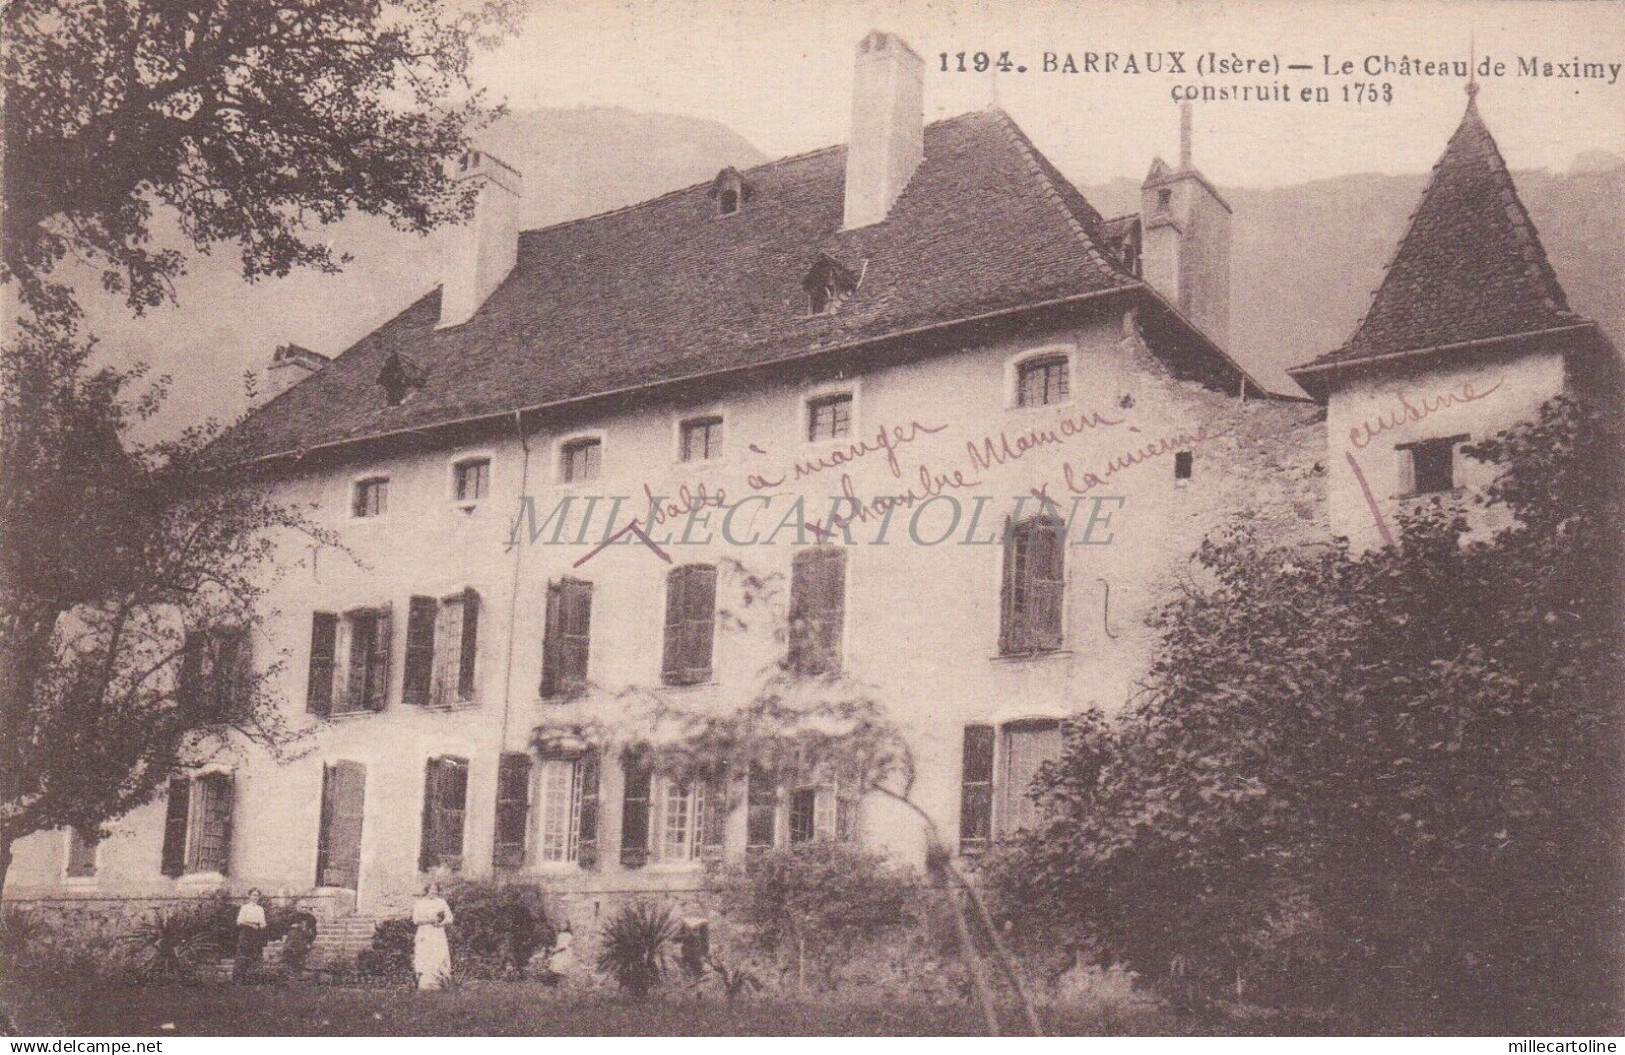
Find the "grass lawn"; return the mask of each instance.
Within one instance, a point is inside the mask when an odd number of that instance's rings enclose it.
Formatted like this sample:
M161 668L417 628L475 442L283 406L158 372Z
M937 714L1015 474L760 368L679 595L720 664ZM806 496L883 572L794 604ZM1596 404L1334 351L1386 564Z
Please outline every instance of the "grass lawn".
M17 1028L25 1035L122 1036L209 1035L776 1035L980 1035L983 1025L974 1005L884 1002L869 1004L801 1002L775 997L742 999L732 1005L709 994L699 999L667 991L639 1001L600 991L558 994L532 982L469 984L455 991L419 994L408 990L323 987L114 987L11 994ZM1216 1023L1195 1023L1149 1007L1135 1012L1109 1009L1049 1011L1044 1020L1050 1033L1073 1035L1168 1034L1233 1030Z

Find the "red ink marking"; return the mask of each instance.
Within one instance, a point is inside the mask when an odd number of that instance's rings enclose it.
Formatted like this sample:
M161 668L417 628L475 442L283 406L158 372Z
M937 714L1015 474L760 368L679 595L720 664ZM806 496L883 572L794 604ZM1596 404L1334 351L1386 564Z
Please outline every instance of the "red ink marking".
M1394 540L1386 524L1374 495L1360 466L1352 451L1346 451L1345 454L1359 484L1385 544L1390 547L1394 545Z
M669 564L673 563L672 558L645 533L635 520L630 520L627 525L576 561L572 566L578 568L609 546L617 542L629 533L633 534L647 547L665 562Z
M1462 383L1458 388L1422 398L1420 407L1413 405L1404 391L1398 394L1400 406L1398 410L1379 414L1375 419L1367 419L1349 430L1349 438L1352 445L1363 449L1379 434L1395 429L1406 423L1420 422L1435 413L1461 403L1473 402L1487 397L1500 388L1505 380L1504 376L1483 392L1477 392L1471 379Z

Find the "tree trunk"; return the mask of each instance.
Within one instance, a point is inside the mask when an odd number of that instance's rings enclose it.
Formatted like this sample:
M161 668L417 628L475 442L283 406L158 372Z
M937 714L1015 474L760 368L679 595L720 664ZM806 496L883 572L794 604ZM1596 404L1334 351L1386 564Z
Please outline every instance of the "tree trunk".
M13 840L10 836L0 835L0 897L3 897L6 879L13 857Z
M984 903L975 889L950 862L946 867L950 875L962 885L988 935L989 941L1002 972L1016 995L1033 1036L1044 1036L1042 1026L1012 958L1004 946Z
M796 938L797 946L797 992L804 994L806 986L805 955L805 939L798 933Z
M960 899L960 893L949 875L945 871L941 876L941 886L949 902L961 948L961 957L967 968L983 1014L988 1036L996 1037L1001 1035L997 1011L985 967L975 947L973 936Z

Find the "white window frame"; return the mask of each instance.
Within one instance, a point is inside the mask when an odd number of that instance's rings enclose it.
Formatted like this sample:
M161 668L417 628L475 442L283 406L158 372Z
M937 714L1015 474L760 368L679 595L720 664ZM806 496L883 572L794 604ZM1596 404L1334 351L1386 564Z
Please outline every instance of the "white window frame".
M490 498L494 491L496 458L492 452L480 450L463 452L450 459L447 472L448 500L454 507L464 512L471 512ZM457 493L459 468L482 461L486 463L486 493L484 497L473 499L459 499Z
M1010 760L1009 739L1012 731L1020 731L1018 727L1045 722L1054 722L1062 736L1064 750L1064 717L1058 715L1038 714L1020 714L994 720L994 747L992 787L991 840L995 843L1014 834L1008 827L1009 798L1013 792L1010 786L1009 764Z
M858 378L836 380L807 387L802 391L797 422L798 427L797 446L804 450L815 450L842 443L856 442L862 431L861 398L861 384ZM814 440L810 438L813 403L826 398L841 395L849 396L850 401L850 426L846 436Z
M563 488L574 489L592 485L606 478L608 468L606 460L608 447L606 435L603 430L589 430L561 436L553 445L553 467L552 472L555 485ZM599 447L599 472L596 478L589 480L566 480L565 475L565 451L569 446L595 440Z
M184 852L186 861L192 860L194 841L200 837L198 826L201 822L197 784L207 776L224 775L230 779L233 791L232 814L232 837L228 842L226 850L228 863L235 845L237 835L238 775L233 768L222 763L211 762L193 770L188 776L187 815L187 826ZM225 874L220 871L188 871L183 872L175 881L179 887L208 888L219 887L225 883Z
M531 795L531 865L537 871L579 871L580 827L583 792L580 756L549 755L535 759L532 766ZM545 789L545 773L565 772L562 811L554 810L550 814ZM549 819L562 821L562 831L549 833ZM553 846L558 848L559 857L547 856Z
M651 793L649 867L657 871L692 870L702 867L699 821L703 812L706 783L700 780L693 781L685 794L677 795L680 785L664 775L656 772L652 778ZM686 814L686 831L674 854L668 851L667 833L674 801L682 803Z
M1072 406L1077 400L1078 359L1076 345L1059 343L1024 350L1008 358L1005 364L1005 409L1026 412L1044 412ZM1020 405L1020 385L1022 369L1039 359L1064 358L1067 364L1069 390L1067 399L1059 402L1026 406Z

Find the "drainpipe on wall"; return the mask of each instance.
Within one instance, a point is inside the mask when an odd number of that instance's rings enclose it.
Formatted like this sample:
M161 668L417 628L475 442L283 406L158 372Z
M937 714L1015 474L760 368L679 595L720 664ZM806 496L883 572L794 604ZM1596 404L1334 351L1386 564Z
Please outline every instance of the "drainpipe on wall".
M507 737L510 725L512 673L516 632L517 597L524 546L519 540L516 521L515 541L510 590L505 666L501 736L499 752L506 751L508 744ZM514 415L516 434L522 449L522 465L520 495L521 501L528 492L528 477L530 450L522 425L521 411L515 410Z

